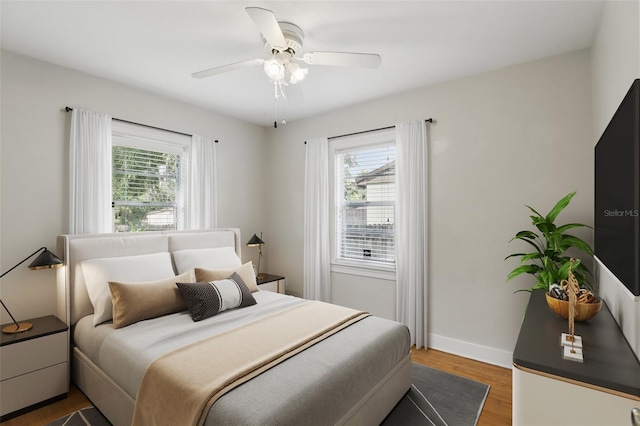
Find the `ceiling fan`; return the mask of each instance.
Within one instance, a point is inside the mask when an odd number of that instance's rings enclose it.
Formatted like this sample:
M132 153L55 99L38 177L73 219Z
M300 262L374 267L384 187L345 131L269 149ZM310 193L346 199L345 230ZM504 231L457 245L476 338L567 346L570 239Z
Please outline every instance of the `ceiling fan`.
M262 65L267 76L276 86L276 100L278 96L278 88L284 96L283 86L294 85L304 79L309 70L303 64L351 67L376 68L381 64L381 55L364 53L330 52L325 51L315 52L302 52L304 33L300 27L289 22L278 22L273 12L267 9L256 7L247 7L245 9L262 34L265 41L265 47L271 57L267 59L258 58L216 67L192 73L193 78L203 78L247 67Z

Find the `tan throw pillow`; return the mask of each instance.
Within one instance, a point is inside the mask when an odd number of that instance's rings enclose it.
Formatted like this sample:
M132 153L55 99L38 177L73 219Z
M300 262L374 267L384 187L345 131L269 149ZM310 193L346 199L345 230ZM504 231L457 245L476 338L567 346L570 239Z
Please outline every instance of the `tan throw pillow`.
M144 320L186 310L187 306L176 285L177 282L194 281L195 277L192 270L179 275L156 281L136 282L109 282L109 287L111 292L113 308L113 324L116 329Z
M259 290L257 284L252 263L251 261L240 266L226 269L209 269L195 268L195 281L200 282L208 282L227 279L234 273L237 273L252 293Z

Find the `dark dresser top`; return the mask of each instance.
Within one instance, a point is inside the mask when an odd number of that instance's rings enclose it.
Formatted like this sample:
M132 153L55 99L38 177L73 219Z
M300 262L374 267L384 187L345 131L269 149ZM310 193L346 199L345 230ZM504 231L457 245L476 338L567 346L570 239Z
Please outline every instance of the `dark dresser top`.
M530 298L513 355L514 365L604 388L613 390L634 396L640 397L640 364L604 302L600 312L593 318L585 322L575 322L575 334L581 336L583 341L583 363L563 359L563 353L560 344L561 333L568 332L568 321L557 316L551 311L546 302L544 290L534 290Z

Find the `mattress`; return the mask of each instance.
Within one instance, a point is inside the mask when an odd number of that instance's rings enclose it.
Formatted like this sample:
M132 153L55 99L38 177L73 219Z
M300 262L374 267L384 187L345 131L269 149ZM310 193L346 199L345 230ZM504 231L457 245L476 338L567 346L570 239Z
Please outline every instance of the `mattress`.
M367 317L274 367L226 394L215 403L209 413L205 424L272 424L277 425L298 424L333 424L345 415L367 392L384 378L410 352L409 330L402 324L375 317ZM82 318L73 329L74 345L133 398L146 369L154 359L179 347L260 319L304 301L298 298L265 291L253 293L258 304L249 307L223 312L206 320L194 323L187 311L141 322L116 330L108 323L93 327L91 315ZM229 356L234 356L232 347Z

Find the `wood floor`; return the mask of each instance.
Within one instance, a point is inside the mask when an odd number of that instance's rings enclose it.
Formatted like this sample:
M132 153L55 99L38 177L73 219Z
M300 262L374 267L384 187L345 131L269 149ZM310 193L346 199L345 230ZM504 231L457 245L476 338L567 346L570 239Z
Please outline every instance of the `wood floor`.
M412 350L412 360L415 362L490 385L490 389L478 422L478 426L512 425L512 374L511 370L431 349L422 350Z
M477 426L488 426L511 425L511 403L512 387L511 370L460 357L432 349L412 350L412 357L413 361L490 385L490 390ZM37 426L44 425L67 414L89 405L91 403L78 388L72 385L66 399L46 406L1 423L4 426Z
M0 423L3 426L40 426L51 422L65 415L92 404L87 398L75 385L71 384L70 389L65 399L45 406L4 422Z

